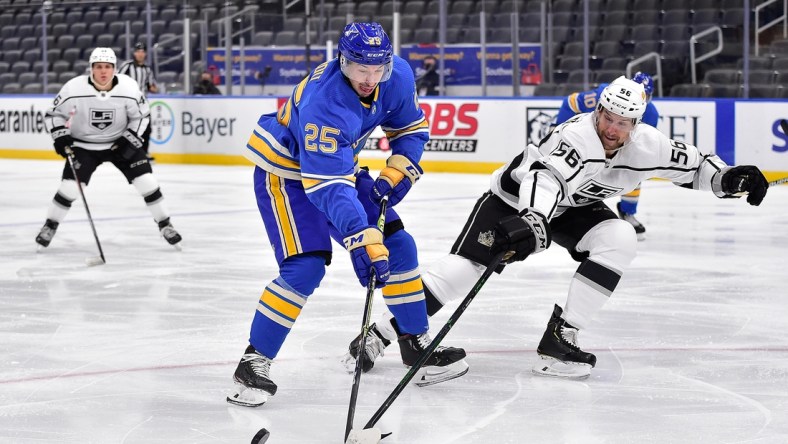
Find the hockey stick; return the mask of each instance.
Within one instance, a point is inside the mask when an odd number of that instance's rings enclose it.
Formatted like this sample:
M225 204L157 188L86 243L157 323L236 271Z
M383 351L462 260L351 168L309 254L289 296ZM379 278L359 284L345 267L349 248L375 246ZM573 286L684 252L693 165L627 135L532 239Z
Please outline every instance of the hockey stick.
M492 260L474 286L429 345L423 352L388 397L373 415L364 428L368 429L372 428L387 410L416 374L461 316L498 266L507 252L499 252Z
M788 177L783 178L779 179L772 181L771 181L768 183L769 187L780 185L784 183L788 183Z
M86 264L89 266L105 264L106 262L103 252L87 202L84 193L82 186L75 167L76 160L71 147L66 147L65 150L67 155L67 159L76 183L87 214L88 219L101 257L90 257L86 259Z
M376 283L376 276L374 270L374 266L370 270L370 278L368 284L362 323L362 328L361 335L359 339L358 352L355 368L347 419L345 435L345 441L347 441L353 427L353 423L362 369L362 357L370 327L369 321L371 316L372 304ZM388 194L381 199L380 207L380 211L377 223L378 229L383 233L385 222L385 216L388 204Z

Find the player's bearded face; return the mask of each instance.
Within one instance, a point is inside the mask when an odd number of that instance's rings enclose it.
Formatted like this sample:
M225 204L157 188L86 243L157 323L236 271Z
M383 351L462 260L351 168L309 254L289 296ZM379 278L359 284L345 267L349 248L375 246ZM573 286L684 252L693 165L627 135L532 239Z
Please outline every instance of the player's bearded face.
M606 151L614 151L620 148L626 142L634 128L632 119L616 115L603 108L598 115L597 130L598 135Z
M93 78L95 82L101 85L105 85L109 83L114 75L114 65L107 63L99 62L93 64L92 68L92 72Z
M386 65L364 65L350 62L344 72L350 81L351 85L356 93L361 97L367 97L371 95L384 75L386 70Z

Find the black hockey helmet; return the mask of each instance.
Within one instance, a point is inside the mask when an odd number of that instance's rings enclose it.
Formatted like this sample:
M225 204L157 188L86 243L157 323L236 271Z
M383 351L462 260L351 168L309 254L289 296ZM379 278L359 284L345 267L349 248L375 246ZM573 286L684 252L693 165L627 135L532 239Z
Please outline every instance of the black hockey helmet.
M145 43L141 42L137 42L134 46L134 51L141 50L146 51L146 47Z

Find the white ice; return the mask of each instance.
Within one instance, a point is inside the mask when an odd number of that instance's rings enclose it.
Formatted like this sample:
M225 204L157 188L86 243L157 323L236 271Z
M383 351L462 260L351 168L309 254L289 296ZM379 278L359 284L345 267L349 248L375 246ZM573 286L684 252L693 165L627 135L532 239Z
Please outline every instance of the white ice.
M34 241L59 182L62 162L0 160L0 246L0 443L248 443L261 427L271 431L270 443L342 443L352 380L338 361L361 325L364 291L357 283L343 249L337 246L325 280L305 308L271 370L280 391L258 410L226 404L234 368L246 345L250 323L262 288L278 273L256 206L249 167L155 165L174 225L184 237L182 253L165 243L139 195L111 165L100 167L86 192L108 264L87 268L84 260L97 252L82 204L76 201L49 248L37 254ZM772 188L761 207L678 188L666 182L645 183L638 216L649 230L633 264L592 326L581 333L581 345L599 356L590 378L580 382L544 378L531 374L536 348L554 303L566 291L577 264L558 246L492 277L443 343L467 348L470 372L463 378L425 388L409 386L382 417L377 427L394 434L382 443L788 443L788 303L786 296L788 237L788 186ZM425 268L448 251L477 197L488 188L486 175L426 174L398 209L419 246ZM405 374L396 348L392 346L371 372L363 375L354 424L362 426ZM454 303L430 321L435 333L455 307ZM376 296L375 313L382 311L382 297Z

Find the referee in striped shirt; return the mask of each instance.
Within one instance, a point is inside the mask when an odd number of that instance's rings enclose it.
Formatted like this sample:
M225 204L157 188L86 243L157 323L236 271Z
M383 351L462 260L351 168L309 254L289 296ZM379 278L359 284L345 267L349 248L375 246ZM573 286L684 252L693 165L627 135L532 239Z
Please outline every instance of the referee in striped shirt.
M146 64L146 44L139 42L134 45L133 59L123 63L117 73L128 75L137 82L144 97L149 93L158 93L158 87L151 67ZM154 159L148 154L151 129L151 125L149 125L142 136L144 141L142 148L148 157L149 161Z

